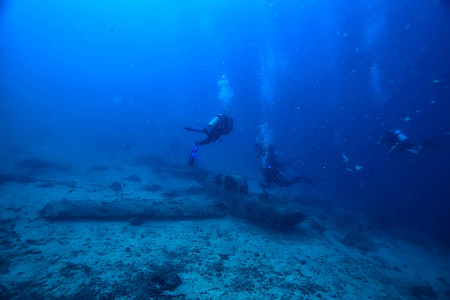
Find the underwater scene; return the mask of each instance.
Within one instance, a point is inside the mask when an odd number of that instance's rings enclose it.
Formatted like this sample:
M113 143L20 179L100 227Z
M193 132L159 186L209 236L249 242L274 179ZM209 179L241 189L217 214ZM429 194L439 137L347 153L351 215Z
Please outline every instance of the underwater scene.
M450 299L450 0L375 0L359 1L337 0L205 0L65 1L1 0L0 5L0 299L300 299Z

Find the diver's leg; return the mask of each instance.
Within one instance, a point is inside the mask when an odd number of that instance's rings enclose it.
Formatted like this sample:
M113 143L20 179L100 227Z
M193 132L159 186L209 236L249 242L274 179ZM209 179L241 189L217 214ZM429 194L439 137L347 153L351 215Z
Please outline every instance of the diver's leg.
M294 180L289 180L283 177L278 176L276 182L280 187L289 187L296 183Z
M315 183L313 179L306 176L302 174L303 175L301 175L297 177L292 180L295 183L307 183L312 185L313 187L315 184Z
M195 142L199 144L197 145L202 145L209 144L211 142L211 138L209 136L204 140L199 142Z

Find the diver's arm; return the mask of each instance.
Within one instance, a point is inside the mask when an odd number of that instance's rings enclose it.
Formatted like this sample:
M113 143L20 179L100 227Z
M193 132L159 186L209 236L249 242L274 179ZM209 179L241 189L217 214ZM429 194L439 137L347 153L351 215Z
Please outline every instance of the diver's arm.
M405 149L405 151L415 155L419 155L421 148L418 149L410 148L409 149Z
M373 145L375 146L379 146L383 143L387 143L387 140L388 134L384 135L379 137L377 142Z
M206 133L206 128L200 129L196 129L188 127L184 127L184 129L189 131L196 132Z
M390 154L396 150L397 150L398 146L397 144L393 146L389 149L388 153Z

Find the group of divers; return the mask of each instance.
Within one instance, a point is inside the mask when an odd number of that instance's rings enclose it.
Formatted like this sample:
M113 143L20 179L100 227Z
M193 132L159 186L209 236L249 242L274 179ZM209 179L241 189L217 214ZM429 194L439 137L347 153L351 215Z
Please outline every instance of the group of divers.
M263 187L268 188L273 184L283 187L289 187L297 183L307 183L313 186L315 185L314 180L304 175L298 176L292 179L287 179L282 173L289 164L279 161L275 148L271 145L264 145L260 143L256 143L255 148L257 152L257 158L262 158L263 162L260 171L264 178ZM230 115L232 109L228 107L222 114L217 114L208 124L205 128L199 129L188 127L183 128L189 131L203 133L207 136L205 140L195 142L189 156L188 163L189 166L195 166L198 161L198 152L199 146L211 143L216 141L223 135L228 135L233 129L233 119ZM414 145L406 135L402 131L398 130L390 130L384 135L380 137L375 146L383 144L387 146L389 154L399 152L407 152L418 156L422 150L428 146L432 146L440 148L440 146L428 141L423 142L420 146ZM340 164L348 171L359 171L362 167L352 164L346 155L342 152Z

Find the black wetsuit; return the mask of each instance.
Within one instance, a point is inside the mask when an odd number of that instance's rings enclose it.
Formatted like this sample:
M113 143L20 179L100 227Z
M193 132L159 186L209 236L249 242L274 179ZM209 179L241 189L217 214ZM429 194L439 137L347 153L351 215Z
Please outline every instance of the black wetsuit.
M233 129L233 118L227 114L220 114L215 117L219 117L219 121L209 128L198 129L194 129L189 127L185 127L185 129L190 131L197 132L201 132L207 135L207 137L204 141L196 142L196 144L201 145L208 144L215 141L220 138L220 136L229 134Z
M261 171L264 177L264 186L269 188L270 184L275 183L282 187L289 187L297 183L308 183L314 186L315 184L313 180L314 179L309 178L304 175L302 175L298 176L291 180L287 179L282 175L280 171L274 168L268 167L264 168L261 168Z
M278 160L277 156L275 152L275 148L274 147L269 145L267 148L267 155L265 148L259 143L255 143L255 148L258 153L257 154L256 158L266 158L266 164L272 167L273 168L280 170L284 170L286 166L290 166L290 163L284 163Z
M269 187L273 183L277 184L282 187L289 187L297 183L308 183L315 186L313 179L307 177L303 175L298 176L292 179L288 179L279 171L284 169L290 163L284 163L278 160L275 150L274 146L267 146L267 154L264 153L264 151L259 151L258 156L265 157L266 161L265 162L266 167L261 167L260 170L264 177L264 187ZM259 147L263 147L258 144L256 146L257 150L260 150Z

